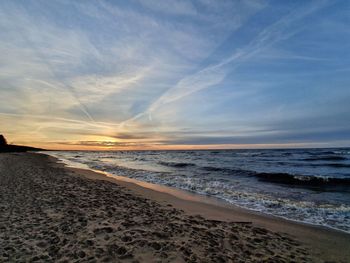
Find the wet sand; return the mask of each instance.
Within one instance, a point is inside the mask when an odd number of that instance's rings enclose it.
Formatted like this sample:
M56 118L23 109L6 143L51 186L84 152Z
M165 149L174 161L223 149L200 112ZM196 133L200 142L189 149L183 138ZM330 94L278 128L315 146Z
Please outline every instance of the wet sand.
M69 169L56 162L54 158L44 155L31 153L11 154L0 154L0 262L163 262L321 262L325 261L346 262L349 257L350 238L348 234L291 222L250 212L246 210L213 203L189 198L152 190L133 183L113 179L104 175L77 169Z
M174 207L183 211L189 215L200 215L207 219L217 220L229 222L251 222L253 226L261 227L274 232L283 233L288 235L307 245L309 253L312 254L313 259L318 262L350 262L350 235L341 231L329 229L329 228L296 222L234 206L217 199L204 196L164 186L147 183L119 176L112 176L107 173L95 172L85 169L67 168L81 176L96 180L106 180L125 187L132 190L133 194L154 200L159 203L165 205L171 204Z

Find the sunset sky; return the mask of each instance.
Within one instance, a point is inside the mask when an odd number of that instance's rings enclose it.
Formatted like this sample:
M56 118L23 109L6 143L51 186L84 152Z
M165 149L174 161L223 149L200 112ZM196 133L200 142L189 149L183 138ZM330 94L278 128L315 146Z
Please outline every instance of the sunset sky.
M148 149L310 147L350 146L350 1L317 1L193 0L68 1L27 1L2 0L0 9L0 134L4 134L10 142L54 149Z

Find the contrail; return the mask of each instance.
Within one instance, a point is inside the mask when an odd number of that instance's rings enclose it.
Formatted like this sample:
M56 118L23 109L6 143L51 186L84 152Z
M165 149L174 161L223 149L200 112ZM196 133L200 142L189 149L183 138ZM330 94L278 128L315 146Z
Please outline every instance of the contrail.
M312 13L325 7L329 2L328 0L312 2L308 7L304 7L293 10L291 12L272 24L268 26L255 37L248 45L237 52L235 52L230 56L219 63L211 65L189 76L182 78L174 87L167 90L157 99L143 112L139 113L131 118L124 121L119 125L123 126L130 122L134 121L146 115L151 119L151 114L162 105L178 100L195 92L218 84L225 78L226 74L225 70L223 67L233 62L237 62L232 68L238 68L239 64L250 58L258 53L263 49L279 41L288 39L299 31L299 29L287 30L292 23L301 19Z
M76 101L78 101L81 110L89 119L91 121L95 123L95 121L90 114L87 109L85 105L81 102L77 96L73 96ZM47 81L36 79L27 78L30 80L38 82L50 87L57 89L59 85L55 85ZM59 84L63 86L64 87L72 87L68 85L61 82ZM69 91L71 95L73 95L72 91L74 91L73 87L72 90L68 90L68 93Z
M26 35L24 31L19 28L17 28L17 32L21 33L21 37L25 40L34 52L39 59L45 64L54 79L61 83L62 86L65 87L72 96L78 103L80 109L84 114L90 121L95 122L95 121L89 112L86 106L79 98L74 88L74 87L71 86L62 81L59 80L59 76L57 76L57 75L54 68L41 52Z

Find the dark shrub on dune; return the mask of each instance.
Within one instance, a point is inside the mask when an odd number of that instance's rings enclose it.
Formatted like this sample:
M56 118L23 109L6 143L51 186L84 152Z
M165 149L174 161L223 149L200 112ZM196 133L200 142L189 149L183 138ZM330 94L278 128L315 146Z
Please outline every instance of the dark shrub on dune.
M35 151L44 150L42 149L32 147L24 146L15 145L7 144L7 142L6 138L2 135L0 135L0 152L20 152Z
M7 142L4 136L2 135L0 135L0 146L6 146L7 144Z

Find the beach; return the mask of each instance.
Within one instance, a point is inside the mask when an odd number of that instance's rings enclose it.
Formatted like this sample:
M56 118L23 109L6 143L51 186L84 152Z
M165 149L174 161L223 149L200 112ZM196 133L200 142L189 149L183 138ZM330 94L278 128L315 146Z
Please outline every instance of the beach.
M136 183L115 179L105 175L86 170L67 168L56 159L43 154L29 153L5 153L0 155L0 262L144 262L336 262L346 262L350 257L350 235L339 231L294 222L245 210L240 208L207 202L199 197L189 200L178 195L143 187Z

